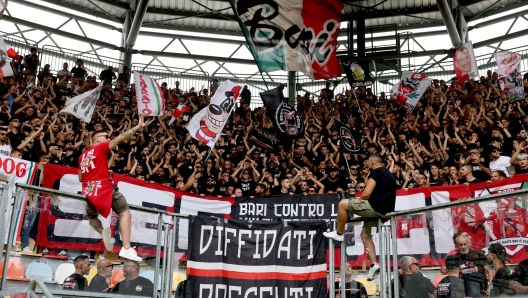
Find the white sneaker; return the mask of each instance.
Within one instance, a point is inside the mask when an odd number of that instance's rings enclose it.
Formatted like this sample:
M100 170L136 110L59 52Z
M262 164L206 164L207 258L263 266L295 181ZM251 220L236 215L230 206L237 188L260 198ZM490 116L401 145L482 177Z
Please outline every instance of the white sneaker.
M337 231L333 231L331 232L324 232L323 235L327 238L332 239L338 241L342 241L344 240L344 236L343 234L341 235L338 234Z
M142 260L142 258L137 255L137 253L134 248L130 248L127 250L123 248L122 247L119 253L119 256L123 258L139 262L143 261Z
M111 229L109 228L105 228L104 230L103 228L102 236L106 251L112 251L114 246L112 241L111 234Z
M33 253L33 250L30 249L29 246L25 246L22 250L23 253Z
M378 264L376 263L375 262L374 266L370 267L367 280L370 281L376 279L380 271L380 268Z

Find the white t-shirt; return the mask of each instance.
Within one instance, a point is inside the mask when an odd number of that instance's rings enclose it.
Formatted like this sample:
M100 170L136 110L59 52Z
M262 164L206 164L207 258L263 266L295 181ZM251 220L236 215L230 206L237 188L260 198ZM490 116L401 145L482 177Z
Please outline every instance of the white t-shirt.
M11 149L10 145L6 144L4 145L0 145L0 155L10 156L11 153Z
M499 158L495 161L490 160L489 165L491 171L497 170L501 170L505 173L506 177L509 177L510 175L507 169L507 167L511 165L510 162L510 157L504 156L499 156Z

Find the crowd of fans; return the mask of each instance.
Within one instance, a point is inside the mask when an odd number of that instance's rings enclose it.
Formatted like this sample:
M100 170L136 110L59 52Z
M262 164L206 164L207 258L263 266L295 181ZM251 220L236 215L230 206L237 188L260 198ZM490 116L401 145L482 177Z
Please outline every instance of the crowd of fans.
M264 108L250 109L251 92L245 89L218 142L209 155L209 148L191 137L185 127L194 114L206 106L215 91L213 85L207 90L181 90L178 82L171 88L162 82L167 111L164 116L150 118L148 128L114 151L109 158L109 166L113 172L171 186L178 189L202 195L227 196L255 196L294 193L335 193L342 190L352 192L361 191L369 173L364 161L373 153L381 153L390 171L395 174L399 188L408 188L478 182L501 179L515 174L528 172L527 137L524 127L528 125L528 97L512 102L506 93L501 92L497 74L489 70L486 76L464 84L434 80L413 111L409 110L382 92L378 97L368 88L346 89L338 94L328 86L317 95L298 96L295 103L305 125L304 136L296 139L275 138L272 121ZM138 123L137 103L134 86L127 65L117 72L110 66L97 76L89 76L80 58L71 69L66 62L60 71L52 73L48 64L37 70L40 64L36 48L20 62L12 61L16 76L4 78L0 86L0 96L3 100L0 111L0 153L35 161L77 167L78 157L89 141L92 131L106 129L113 138ZM102 84L101 95L90 123L85 123L74 117L58 114L64 108L67 99L92 89ZM362 155L342 154L335 121L349 124L364 151ZM264 135L271 139L274 150L266 150L250 140L256 135ZM172 115L178 115L173 123L169 125ZM528 73L523 82L528 87Z

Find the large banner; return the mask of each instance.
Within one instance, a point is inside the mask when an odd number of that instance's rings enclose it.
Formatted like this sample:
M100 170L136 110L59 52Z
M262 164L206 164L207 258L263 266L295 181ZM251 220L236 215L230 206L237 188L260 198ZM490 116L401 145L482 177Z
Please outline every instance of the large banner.
M244 34L250 50L261 72L270 72L279 70L300 71L313 80L334 78L342 75L336 54L338 33L340 28L341 12L344 6L340 0L296 0L292 1L280 0L259 1L237 0L230 0L234 13L238 17L241 28Z
M304 135L304 126L303 121L297 111L287 103L285 101L283 94L284 85L280 85L279 87L260 93L263 102L274 125L277 132L277 136L293 138L299 137Z
M326 297L326 259L325 248L326 240L323 236L326 226L323 221L299 222L261 221L223 220L207 217L191 217L189 245L187 271L186 298L203 297L226 297L235 298L258 297Z
M44 198L41 203L41 215L39 221L40 230L37 239L37 244L42 247L82 250L104 251L104 246L101 240L102 238L88 223L86 216L86 202L67 198L60 196L56 198ZM213 216L229 218L233 202L232 198L201 197L166 186L147 182L124 175L114 174L113 179L115 184L123 194L129 204L160 209L183 214ZM131 210L133 223L131 237L132 246L136 246L140 255L155 255L155 247L157 243L157 237L156 233L158 221L156 215ZM56 189L71 193L81 192L81 184L78 180L77 169L54 165L46 165L44 169L45 175L43 183L44 187ZM113 211L108 218L98 216L104 227L111 227L115 244L114 251L118 252L121 245L121 240L119 236L119 218ZM182 251L187 249L187 239L188 227L187 220L179 220L177 250Z
M517 100L524 99L524 90L523 77L520 71L521 60L522 58L520 54L513 52L505 51L503 52L499 52L494 54L498 68L496 71L499 76L499 83L502 91L507 93L512 100Z
M413 110L420 99L429 86L432 79L422 74L414 72L408 71L402 71L401 81L394 86L391 91L391 95L396 99L405 105L406 108Z
M66 105L64 109L60 111L60 114L67 114L72 115L77 118L87 123L91 123L93 113L94 111L102 89L102 85L100 85L94 89L74 97L67 100Z
M155 116L160 116L165 114L165 100L163 96L163 92L159 84L155 79L135 71L134 74L134 78L137 98L138 110L138 115Z
M15 185L19 183L22 184L32 184L34 176L36 172L38 164L34 162L12 157L2 156L0 158L0 174L7 176L14 177L14 181ZM26 203L29 198L28 194L19 194L24 196L24 200L19 200L19 207L21 211L17 220L16 233L13 237L13 243L16 243L16 239L20 233L24 217ZM5 221L5 226L8 230L10 226L9 218L11 217L4 216L3 220ZM9 205L8 215L12 213L12 205ZM7 233L3 243L7 243ZM13 191L15 191L14 187Z
M498 203L494 202L468 205L455 208L419 214L397 219L398 251L400 255L412 255L417 258L420 264L425 266L442 264L446 254L455 248L451 236L462 229L472 236L472 249L485 249L490 243L499 242L505 245L511 262L518 262L528 258L528 228L525 198L512 198ZM287 222L314 220L327 220L335 223L338 199L337 195L304 195L246 198L237 198L236 204L232 198L200 197L165 186L147 182L126 176L114 174L114 181L131 204L162 209L184 214L255 220L269 220L280 218ZM40 231L36 244L51 248L104 250L100 235L91 228L86 219L84 202L59 197L58 201L43 200L40 221ZM491 183L411 189L397 191L396 210L404 210L439 204L464 198L471 198L519 189L523 181L528 180L528 174L520 174L513 177ZM142 255L153 255L156 239L157 217L133 211L132 241ZM80 190L76 169L53 165L46 165L45 170L44 186L74 193ZM348 257L354 267L361 267L366 258L365 249L360 239L361 224L348 227L346 240ZM181 220L178 228L177 251L188 249L188 222ZM111 226L118 246L120 242L117 231L119 224L118 219L114 213L109 219L100 218L105 226ZM377 247L378 238L376 234L373 238Z
M458 81L462 83L479 76L476 58L473 50L473 46L471 40L457 48L453 54L454 70L456 74Z
M233 109L242 89L242 87L228 80L220 85L210 102L210 104L195 114L186 127L191 136L211 148L213 148L221 133Z

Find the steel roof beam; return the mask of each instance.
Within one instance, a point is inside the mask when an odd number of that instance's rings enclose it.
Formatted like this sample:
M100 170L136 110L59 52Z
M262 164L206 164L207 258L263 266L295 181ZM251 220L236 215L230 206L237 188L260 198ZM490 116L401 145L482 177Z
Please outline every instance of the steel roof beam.
M148 8L150 0L140 0L136 10L135 11L134 17L130 26L130 29L127 35L125 46L125 50L130 50L134 47L137 37L142 25L144 17Z
M142 50L133 50L133 54L140 54L150 56L166 57L183 59L200 60L213 61L230 63L241 64L252 65L256 65L255 60L246 59L219 57L199 55L190 54L174 53L154 51Z
M17 18L8 15L4 15L2 19L9 22L41 30L48 33L57 35L84 42L103 47L115 50L123 51L123 48L115 46L116 45L96 40L97 39L88 38L75 34L49 27Z
M95 11L91 9L80 7L82 6L75 5L61 1L57 0L40 0L54 5L61 6L65 8L80 12L85 14L104 19L108 21L116 22L116 19L119 19L123 20L123 18L114 17L100 12Z
M226 15L217 13L205 12L200 12L180 11L163 9L148 7L147 13L163 15L175 16L190 17L202 18L219 20L228 21L238 21L236 16L230 15ZM163 20L158 20L155 22L163 22Z

